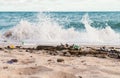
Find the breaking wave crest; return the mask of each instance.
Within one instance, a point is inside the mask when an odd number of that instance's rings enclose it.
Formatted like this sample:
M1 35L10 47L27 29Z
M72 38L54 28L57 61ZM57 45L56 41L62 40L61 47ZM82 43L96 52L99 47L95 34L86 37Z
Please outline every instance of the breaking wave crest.
M48 43L69 43L86 44L119 44L120 40L120 35L114 31L111 27L106 24L105 28L101 29L97 29L91 26L91 21L88 14L85 14L80 21L82 24L83 22L86 31L77 31L73 28L64 29L63 26L60 25L52 19L48 17L45 16L47 15L40 15L38 16L39 20L40 21L36 24L35 22L34 24L29 22L25 20L21 20L20 23L15 26L4 33L3 36L7 39L19 41L24 41L31 42L42 43L40 42L45 43L43 42Z

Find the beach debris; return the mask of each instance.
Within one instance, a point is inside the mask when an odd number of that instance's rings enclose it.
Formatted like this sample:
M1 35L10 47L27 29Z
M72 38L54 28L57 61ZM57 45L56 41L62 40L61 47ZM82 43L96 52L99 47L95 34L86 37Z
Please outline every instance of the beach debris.
M76 45L73 45L73 49L78 50L80 49L80 46Z
M12 44L12 45L7 46L8 49L15 49L16 47L16 46Z
M90 56L102 58L107 58L107 57L120 59L120 50L119 48L117 49L113 47L108 47L104 46L100 47L94 47L88 46L90 47L86 46L88 47L81 47L78 45L74 45L76 44L71 45L65 44L66 45L60 44L62 45L54 46L39 45L35 48L21 48L21 46L10 45L6 48L4 52L8 52L9 50L6 49L11 49L18 48L20 50L24 49L26 52L33 53L42 53L51 55L56 56L56 55L70 57L75 57L86 56ZM39 50L40 51L35 51L35 50Z
M52 55L66 56L71 57L75 57L86 56L90 56L102 58L107 58L107 57L120 59L120 51L116 50L114 47L110 47L110 48L105 46L99 47L86 47L82 48L78 45L73 45L75 44L71 45L66 44L64 45L62 44L55 47L54 45L54 47L50 46L38 46L37 49L40 50L44 50L45 53Z
M6 62L10 64L15 63L19 61L16 59L12 59Z
M64 59L60 58L59 59L58 57L57 62L64 62Z

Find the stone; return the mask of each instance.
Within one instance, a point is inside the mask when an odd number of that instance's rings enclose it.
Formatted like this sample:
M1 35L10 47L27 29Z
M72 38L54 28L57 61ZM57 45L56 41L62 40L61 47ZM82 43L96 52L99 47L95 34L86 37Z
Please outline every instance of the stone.
M64 59L60 58L59 59L58 57L57 62L64 62Z
M4 36L8 38L12 36L12 31L8 31L4 33Z
M10 64L15 63L19 61L16 59L12 59L6 62Z

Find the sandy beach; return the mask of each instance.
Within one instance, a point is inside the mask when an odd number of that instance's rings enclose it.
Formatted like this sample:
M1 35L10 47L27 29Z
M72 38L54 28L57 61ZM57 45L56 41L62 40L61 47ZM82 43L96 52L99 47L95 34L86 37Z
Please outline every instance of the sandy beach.
M120 78L120 0L0 0L0 78Z
M85 46L80 48L82 49L75 49L69 50L68 48L60 49L51 47L39 46L39 49L38 47L34 49L32 48L13 48L13 49L6 47L8 48L1 48L0 53L0 78L120 78L120 62L119 57L113 57L111 58L108 54L108 52L113 51L110 46L108 51L106 55L105 50L107 49L101 49L102 46L96 47L90 47ZM61 54L63 52L67 52L71 54ZM95 53L95 52L99 51L99 54ZM86 54L83 53L87 52ZM54 53L57 52L57 54ZM116 51L118 50L113 50ZM71 53L74 52L73 54ZM78 53L80 54L75 54ZM82 53L80 53L81 51Z

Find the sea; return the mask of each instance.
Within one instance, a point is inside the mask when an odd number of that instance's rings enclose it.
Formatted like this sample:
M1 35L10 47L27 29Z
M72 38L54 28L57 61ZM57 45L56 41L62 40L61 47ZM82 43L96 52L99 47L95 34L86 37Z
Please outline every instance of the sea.
M59 44L61 43L66 44L64 43L71 44L82 44L89 45L120 45L120 12L0 12L0 43L6 43L8 42L13 43L17 43L36 44Z

